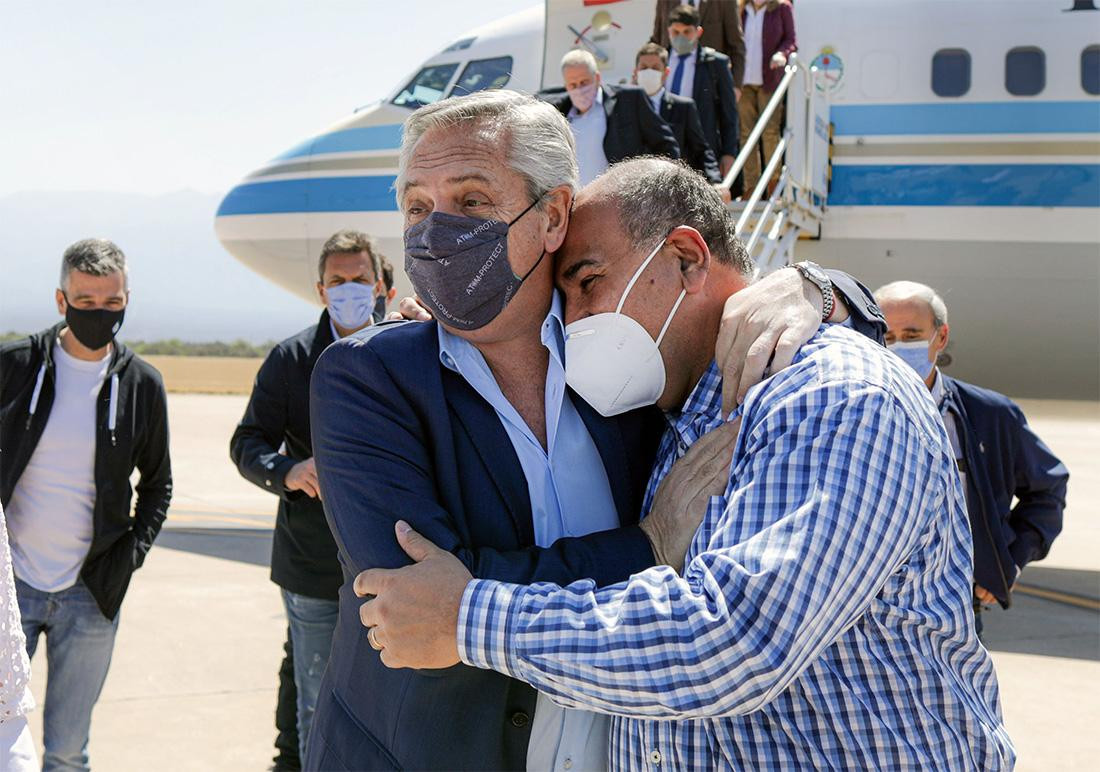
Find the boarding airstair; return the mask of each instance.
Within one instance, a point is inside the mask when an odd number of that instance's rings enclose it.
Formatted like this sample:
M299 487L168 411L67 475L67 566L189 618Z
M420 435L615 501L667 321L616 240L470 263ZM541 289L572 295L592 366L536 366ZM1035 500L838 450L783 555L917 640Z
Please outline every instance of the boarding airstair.
M775 112L786 105L786 125L774 150L765 160L759 182L728 207L737 218L736 229L756 264L758 277L793 262L794 247L799 238L818 238L826 210L829 175L829 149L830 125L828 88L822 72L804 63L792 52L785 69L784 76L722 183L727 189L734 183L752 153L757 153L765 125Z

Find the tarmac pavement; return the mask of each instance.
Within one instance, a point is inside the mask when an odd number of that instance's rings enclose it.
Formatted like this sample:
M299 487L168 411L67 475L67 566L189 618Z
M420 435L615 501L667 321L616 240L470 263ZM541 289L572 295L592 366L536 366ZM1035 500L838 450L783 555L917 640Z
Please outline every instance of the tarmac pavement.
M286 627L279 593L267 576L275 497L241 479L228 458L228 440L245 407L245 397L170 394L169 401L176 494L166 528L133 581L122 612L113 665L93 719L90 750L94 770L154 770L239 771L268 769L273 752L276 677ZM986 613L986 638L997 668L1006 721L1019 753L1018 770L1094 769L1100 754L1100 736L1095 726L1100 710L1100 533L1100 403L1021 402L1035 429L1068 464L1072 475L1065 530L1047 560L1025 570L1012 610ZM46 671L43 645L33 663L32 689L41 706ZM40 742L41 709L31 715L32 728Z

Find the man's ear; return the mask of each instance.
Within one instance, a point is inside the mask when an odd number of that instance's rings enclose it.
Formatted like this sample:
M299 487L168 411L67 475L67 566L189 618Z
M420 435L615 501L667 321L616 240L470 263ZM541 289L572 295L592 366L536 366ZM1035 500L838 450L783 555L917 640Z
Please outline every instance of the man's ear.
M680 226L672 230L666 240L666 247L671 247L675 252L680 262L681 281L688 294L695 294L703 289L710 269L712 256L706 243L701 234L695 229L688 226Z
M696 36L694 40L699 41L703 35L704 29L702 26L697 26L696 31Z
M573 191L567 186L560 186L545 194L546 204L547 226L544 247L547 252L553 253L560 247L564 240L573 203Z
M55 292L55 299L59 313L63 316L65 315L67 307L67 302L63 292L59 287Z
M386 302L388 303L393 301L396 296L397 292L396 287L392 287L386 294Z
M945 350L949 340L949 325L944 323L936 333L936 350L938 354Z
M327 305L324 291L324 287L321 281L317 281L315 286L320 300L322 303Z

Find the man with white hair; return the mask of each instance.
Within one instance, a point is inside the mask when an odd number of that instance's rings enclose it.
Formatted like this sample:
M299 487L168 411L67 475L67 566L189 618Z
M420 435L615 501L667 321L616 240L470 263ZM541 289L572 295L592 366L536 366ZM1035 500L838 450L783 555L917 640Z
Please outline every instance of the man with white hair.
M680 159L680 150L672 129L655 111L645 92L635 85L603 85L596 58L587 50L575 49L565 54L560 63L566 94L547 94L542 96L567 118L574 137L581 186L598 177L611 164L627 158L643 155L660 155Z
M996 603L1007 609L1011 605L1013 588L1025 564L1044 558L1061 530L1068 478L1068 470L1030 428L1020 408L1004 395L942 374L935 363L949 342L948 310L942 298L930 286L910 281L897 281L879 288L874 295L888 322L887 342L891 350L911 366L924 381L940 409L956 458L965 490L973 540L974 560L974 609L979 635L982 629L980 610Z
M569 124L555 109L536 99L507 91L485 91L418 109L406 122L396 184L399 207L405 219L405 267L418 295L436 320L423 324L384 324L331 345L319 359L311 383L313 447L325 511L339 549L345 580L340 590L340 612L304 765L308 769L600 769L607 761L607 720L586 711L563 710L508 676L460 666L435 671L390 671L383 663L385 640L362 627L352 580L363 569L408 565L408 558L395 540L395 523L403 520L451 552L476 576L526 583L588 579L603 587L654 565L659 555L674 554L702 518L699 480L685 480L641 525L637 524L663 418L651 410L631 410L608 420L566 387L562 299L553 291L553 256L561 248L577 187L577 167ZM777 361L819 328L833 280L822 291L793 270L781 271L740 294L726 321L726 352L749 350L747 369L759 375L778 346ZM875 336L877 324L857 288L845 293L853 325ZM740 370L742 353L728 358Z

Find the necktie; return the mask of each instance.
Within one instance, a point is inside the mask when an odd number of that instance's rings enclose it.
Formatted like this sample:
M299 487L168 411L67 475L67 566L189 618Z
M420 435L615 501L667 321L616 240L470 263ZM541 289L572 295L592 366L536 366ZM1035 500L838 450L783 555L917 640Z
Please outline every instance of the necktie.
M678 60L674 72L671 86L671 90L673 94L681 95L681 87L684 73L685 61L687 57L678 55Z

